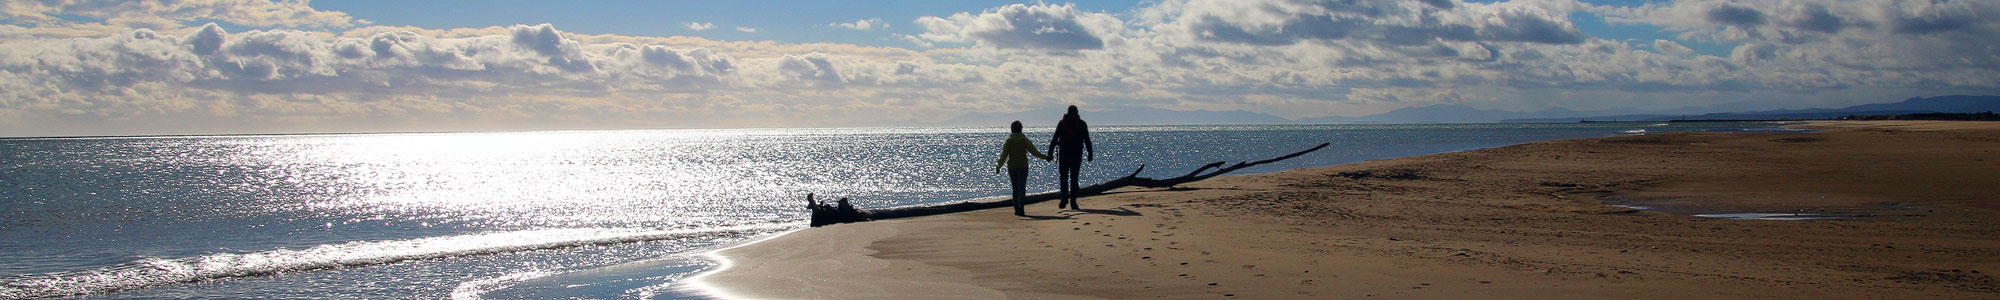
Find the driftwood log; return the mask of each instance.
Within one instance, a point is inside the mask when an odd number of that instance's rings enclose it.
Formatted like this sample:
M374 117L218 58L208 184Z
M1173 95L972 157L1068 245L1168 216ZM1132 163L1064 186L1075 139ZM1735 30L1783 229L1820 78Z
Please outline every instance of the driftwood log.
M813 227L842 223L927 216L1012 206L1011 199L994 201L969 201L945 204L916 206L869 210L843 209L818 209L811 205L812 211L811 223ZM1184 175L1170 178L1158 179L1136 176L1146 168L1143 164L1129 175L1101 183L1086 186L1079 188L1079 196L1097 195L1114 189L1131 186L1155 188L1168 188L1178 185L1207 179L1241 169L1297 157L1328 147L1329 143L1323 143L1309 149L1265 160L1241 162L1223 168L1224 162L1216 162L1204 165ZM1060 191L1028 195L1024 200L1028 205L1060 198ZM812 204L812 197L809 193L808 200Z

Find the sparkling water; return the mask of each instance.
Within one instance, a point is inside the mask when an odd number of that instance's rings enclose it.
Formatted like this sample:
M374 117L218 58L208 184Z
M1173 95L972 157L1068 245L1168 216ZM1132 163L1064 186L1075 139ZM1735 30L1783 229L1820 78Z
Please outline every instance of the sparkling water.
M699 298L699 292L675 288L676 281L712 266L697 254L716 247L805 226L805 194L850 198L866 209L999 197L1007 192L1005 175L992 172L1005 128L842 128L675 130L0 139L0 298L416 298L495 299L584 298ZM1085 185L1123 176L1145 164L1143 176L1172 177L1209 162L1265 159L1330 142L1333 146L1299 158L1240 171L1245 174L1557 139L1684 131L1776 130L1773 123L1589 123L1585 124L1474 124L1255 126L1149 126L1092 128L1097 156L1083 169ZM1054 190L1053 163L1035 162L1030 190ZM1028 136L1046 144L1052 127L1029 128Z

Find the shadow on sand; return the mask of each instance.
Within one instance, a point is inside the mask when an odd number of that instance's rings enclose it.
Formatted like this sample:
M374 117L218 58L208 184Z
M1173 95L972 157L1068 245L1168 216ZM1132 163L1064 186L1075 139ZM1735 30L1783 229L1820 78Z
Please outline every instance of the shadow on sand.
M1018 217L1028 220L1067 220L1071 219L1070 215L1057 215L1053 216L1039 215L1027 215Z
M1143 214L1124 207L1120 207L1116 209L1074 209L1070 211L1080 212L1088 214L1100 214L1120 216L1143 216Z

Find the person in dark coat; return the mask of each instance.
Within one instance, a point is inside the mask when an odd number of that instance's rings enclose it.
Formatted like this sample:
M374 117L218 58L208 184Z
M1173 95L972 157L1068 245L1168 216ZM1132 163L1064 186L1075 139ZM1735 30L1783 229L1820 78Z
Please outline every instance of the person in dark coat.
M1071 105L1062 120L1058 122L1047 152L1052 156L1056 156L1059 164L1059 179L1058 183L1062 196L1058 208L1081 209L1077 203L1077 196L1080 191L1079 178L1080 168L1083 162L1087 160L1094 161L1094 147L1089 135L1086 122L1081 119L1076 106Z

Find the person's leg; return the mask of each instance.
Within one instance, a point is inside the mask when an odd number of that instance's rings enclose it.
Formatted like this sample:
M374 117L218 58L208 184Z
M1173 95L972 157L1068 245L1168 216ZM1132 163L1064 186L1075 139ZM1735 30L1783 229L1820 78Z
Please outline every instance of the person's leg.
M1025 186L1028 173L1028 169L1019 169L1009 168L1008 171L1012 188L1012 197L1016 216L1024 216L1025 214L1023 205L1026 197Z
M1068 167L1072 162L1063 158L1059 163L1060 167L1058 168L1059 174L1058 180L1059 192L1059 208L1067 208L1071 203L1073 195L1075 191L1072 185L1068 183L1070 179L1074 175Z
M1076 160L1072 160L1060 165L1059 168L1063 174L1059 180L1059 184L1065 186L1067 192L1063 195L1067 204L1069 209L1080 209L1079 200L1081 190L1079 182L1081 161Z

